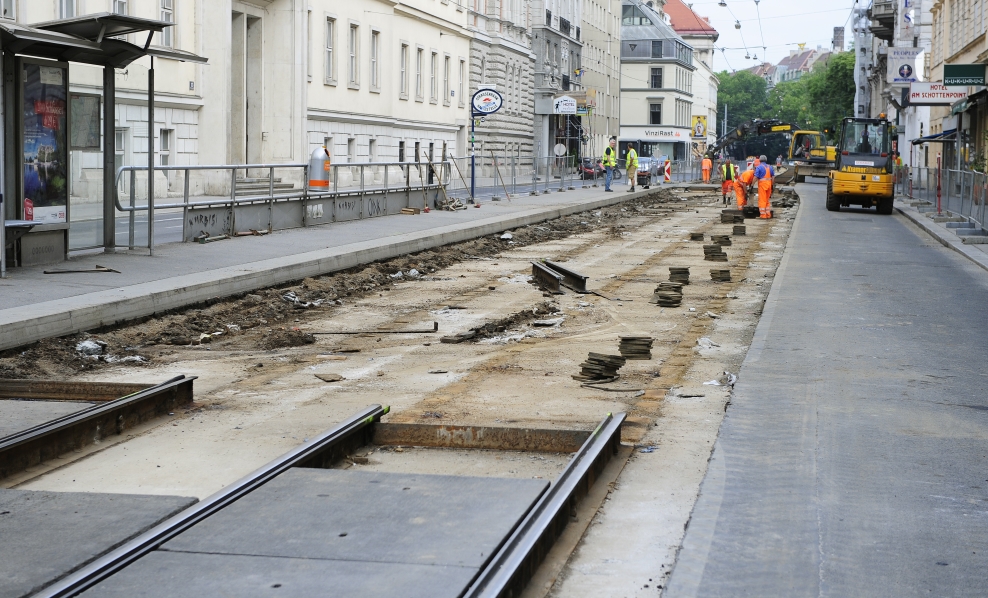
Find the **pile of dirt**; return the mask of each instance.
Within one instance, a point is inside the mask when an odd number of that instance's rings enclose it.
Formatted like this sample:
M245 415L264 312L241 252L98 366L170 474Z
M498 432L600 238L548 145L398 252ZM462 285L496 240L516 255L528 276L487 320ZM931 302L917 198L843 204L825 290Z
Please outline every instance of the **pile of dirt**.
M524 310L493 322L489 322L471 330L477 334L469 340L473 342L492 337L536 320L546 319L561 311L560 306L548 301L544 301L537 304L533 308Z
M272 350L314 343L314 337L295 330L298 324L314 316L323 317L334 307L370 294L386 291L396 283L429 277L442 269L465 260L494 257L504 250L561 239L591 230L605 228L621 231L621 219L658 215L650 211L666 204L682 205L680 198L664 190L658 190L650 195L603 208L511 230L509 235L492 235L304 280L292 285L257 290L237 296L214 299L197 305L159 314L137 321L92 332L91 337L104 344L108 359L81 355L74 347L91 334L80 334L44 340L34 344L0 353L0 378L65 378L79 372L112 365L142 366L153 362L155 355L171 346L210 344L211 348L235 350ZM493 335L529 320L544 318L551 312L544 311L537 314L529 312L485 325L477 334L478 339Z

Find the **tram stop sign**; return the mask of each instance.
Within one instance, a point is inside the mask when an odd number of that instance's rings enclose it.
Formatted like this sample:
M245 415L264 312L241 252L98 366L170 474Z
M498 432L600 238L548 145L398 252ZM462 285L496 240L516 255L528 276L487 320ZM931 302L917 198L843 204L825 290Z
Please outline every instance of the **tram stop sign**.
M488 115L493 114L501 108L503 103L503 98L498 92L492 89L480 89L472 96L472 107L475 115Z

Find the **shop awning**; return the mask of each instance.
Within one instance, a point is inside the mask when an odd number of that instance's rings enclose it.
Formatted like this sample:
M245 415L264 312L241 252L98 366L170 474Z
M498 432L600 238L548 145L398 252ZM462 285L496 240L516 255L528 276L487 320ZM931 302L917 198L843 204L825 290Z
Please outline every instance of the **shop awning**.
M917 145L930 142L951 142L956 141L956 129L950 129L937 134L927 136L916 139L912 141L912 145Z

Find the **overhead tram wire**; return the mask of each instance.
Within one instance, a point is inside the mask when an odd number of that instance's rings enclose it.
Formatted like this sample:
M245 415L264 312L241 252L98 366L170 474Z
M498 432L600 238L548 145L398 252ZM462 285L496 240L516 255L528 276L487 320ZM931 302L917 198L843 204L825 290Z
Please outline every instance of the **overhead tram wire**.
M763 59L767 59L767 47L765 43L762 21L760 13L760 4L759 0L754 0L756 8L756 12L759 28L760 35L763 49Z

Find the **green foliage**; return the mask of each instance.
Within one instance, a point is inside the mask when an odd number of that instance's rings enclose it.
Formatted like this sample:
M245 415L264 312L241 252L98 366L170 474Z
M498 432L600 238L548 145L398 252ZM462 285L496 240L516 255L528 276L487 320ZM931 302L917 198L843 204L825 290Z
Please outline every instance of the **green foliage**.
M832 55L826 64L818 62L812 71L797 80L780 82L773 90L766 91L766 81L748 71L732 73L723 72L718 75L721 83L718 93L718 114L723 115L725 103L728 108L728 128L750 120L775 118L806 130L831 130L830 141L834 141L842 118L852 115L854 96L854 56L851 51ZM748 138L744 144L738 144L730 150L735 157L742 158L748 155L764 154L774 161L774 156L788 154L788 141L781 135Z

